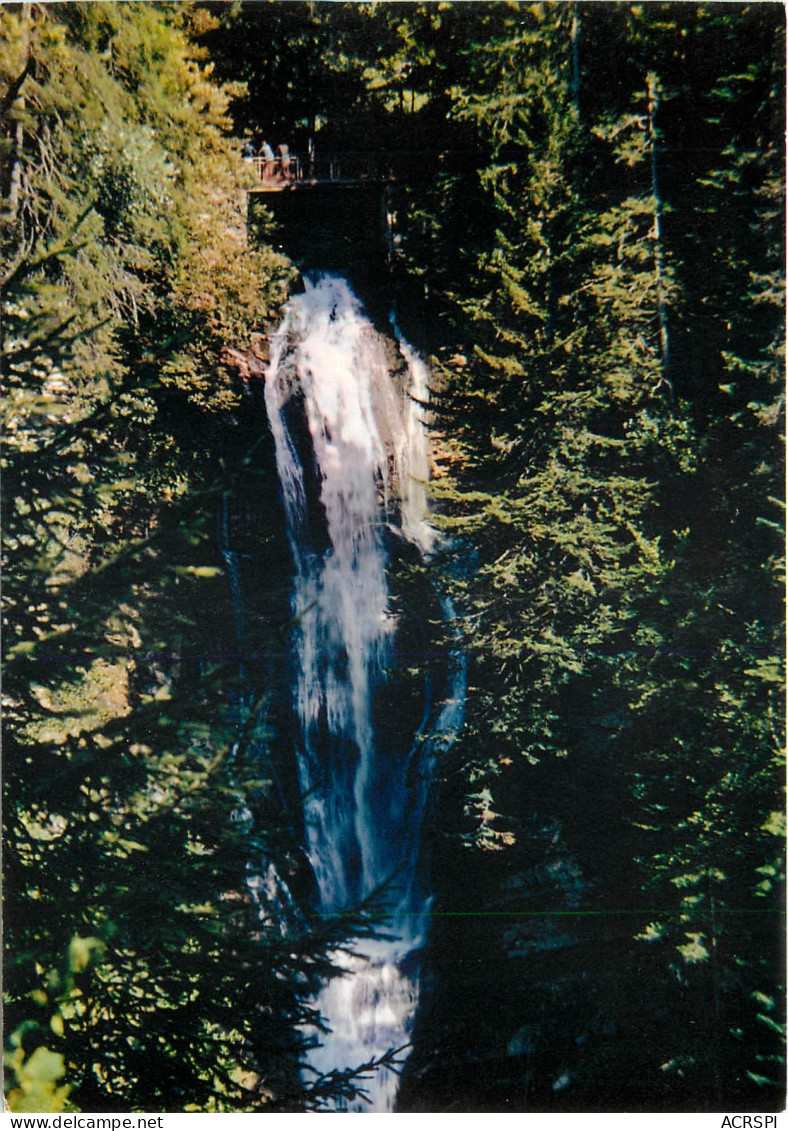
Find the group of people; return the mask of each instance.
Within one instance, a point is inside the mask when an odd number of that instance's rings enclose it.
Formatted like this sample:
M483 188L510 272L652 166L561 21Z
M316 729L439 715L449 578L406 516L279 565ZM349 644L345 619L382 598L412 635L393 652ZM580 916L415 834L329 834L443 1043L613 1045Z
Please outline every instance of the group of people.
M268 141L263 140L257 150L251 140L247 139L242 148L242 156L245 161L252 161L256 156L262 159L262 180L288 179L291 174L291 159L288 145L284 143L278 145L276 155Z

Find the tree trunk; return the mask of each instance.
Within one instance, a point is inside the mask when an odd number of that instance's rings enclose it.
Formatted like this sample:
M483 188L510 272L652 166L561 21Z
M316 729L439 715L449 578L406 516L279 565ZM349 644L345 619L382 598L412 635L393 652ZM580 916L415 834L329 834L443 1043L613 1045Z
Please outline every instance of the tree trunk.
M24 129L21 121L17 121L14 129L7 183L7 204L6 217L9 223L14 224L18 216L22 185L23 161ZM21 21L25 36L25 56L24 65L17 81L9 94L11 101L8 110L24 108L25 99L21 91L31 66L31 3L25 1L21 10Z
M580 112L580 87L581 83L580 74L579 46L580 32L580 15L577 2L573 0L572 7L571 39L572 61L572 100L578 116Z
M652 72L647 77L648 101L648 124L651 158L652 195L654 200L654 225L653 229L657 308L659 322L662 365L662 383L667 385L673 400L673 389L670 373L670 343L666 302L665 297L663 240L662 229L662 202L659 188L657 150L658 134L655 121L659 106L660 85L657 76Z

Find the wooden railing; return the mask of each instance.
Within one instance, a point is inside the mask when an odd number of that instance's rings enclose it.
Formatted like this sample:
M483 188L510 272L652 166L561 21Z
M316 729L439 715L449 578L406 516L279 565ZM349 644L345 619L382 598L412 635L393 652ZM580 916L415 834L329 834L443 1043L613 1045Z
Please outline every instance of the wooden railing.
M322 154L290 154L286 161L279 157L271 160L258 156L245 159L254 169L263 187L276 188L299 184L350 183L391 179L393 175L385 155L377 153L355 152L348 151Z

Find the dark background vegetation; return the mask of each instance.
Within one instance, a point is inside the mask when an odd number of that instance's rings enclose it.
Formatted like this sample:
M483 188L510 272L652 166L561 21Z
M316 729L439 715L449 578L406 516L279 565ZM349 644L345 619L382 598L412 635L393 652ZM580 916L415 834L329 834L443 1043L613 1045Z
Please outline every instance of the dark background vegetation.
M404 328L433 361L436 521L451 539L433 567L453 589L471 667L466 729L440 774L429 837L435 907L421 1009L400 1098L401 1110L774 1110L782 1106L782 514L784 13L781 4L141 3L5 4L0 15L4 328L6 1005L9 1101L16 1111L307 1110L353 1083L346 1075L304 1084L296 1026L342 927L253 894L248 877L272 864L299 889L298 820L277 792L287 743L275 738L276 671L238 666L225 554L253 536L261 580L247 651L274 652L286 638L287 564L258 391L270 332L292 283L292 266L265 242L247 244L241 138L391 154L398 240L388 283ZM230 543L221 516L236 514Z

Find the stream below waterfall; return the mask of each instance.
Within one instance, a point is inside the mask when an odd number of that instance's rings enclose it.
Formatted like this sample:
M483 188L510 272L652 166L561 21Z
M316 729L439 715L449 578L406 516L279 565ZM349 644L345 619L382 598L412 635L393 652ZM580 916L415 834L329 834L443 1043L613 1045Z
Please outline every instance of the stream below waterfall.
M418 1000L419 953L426 939L430 899L424 880L422 830L429 803L434 762L451 743L464 718L465 670L461 649L452 643L452 606L422 579L423 591L415 609L398 599L394 577L422 564L435 547L436 536L427 519L428 440L423 411L428 394L426 365L392 327L389 336L376 329L346 278L332 273L307 276L304 293L291 297L273 343L264 392L292 558L292 695L298 786L303 806L303 844L313 872L319 913L351 911L372 897L381 913L381 938L357 940L331 957L346 972L326 982L315 1003L329 1032L315 1034L307 1071L322 1073L355 1067L407 1046ZM394 1111L398 1076L383 1066L363 1082L368 1099L355 1101L347 1110L373 1112Z

